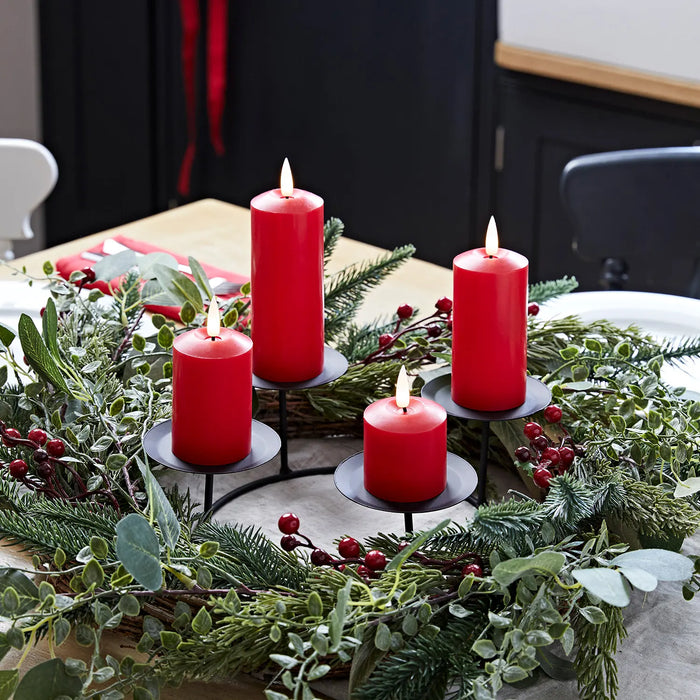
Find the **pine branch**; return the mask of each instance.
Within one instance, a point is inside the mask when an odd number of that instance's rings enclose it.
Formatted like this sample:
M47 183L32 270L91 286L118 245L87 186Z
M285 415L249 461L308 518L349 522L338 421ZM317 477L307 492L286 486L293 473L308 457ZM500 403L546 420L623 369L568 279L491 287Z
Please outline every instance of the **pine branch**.
M265 588L278 586L299 589L307 577L307 569L295 556L284 552L275 546L259 529L252 526L241 528L234 525L215 522L209 522L204 524L193 533L193 539L198 542L213 540L220 543L219 554L211 560L218 569L254 588Z
M483 611L465 619L448 623L434 639L419 635L407 641L406 646L378 665L368 680L353 696L361 700L438 700L443 698L450 682L456 680L468 685L470 679L478 677L481 672L480 664L474 658L470 648L483 622Z
M529 285L528 303L542 303L573 291L578 287L578 283L575 277L570 277L566 276L558 280L544 281Z
M22 545L26 550L46 554L54 551L59 547L64 550L68 558L74 558L82 548L88 544L92 536L103 537L111 548L115 532L116 523L119 517L116 512L89 503L71 504L27 495L20 498L16 503L16 510L0 510L0 537L11 543Z
M628 635L625 628L622 609L601 602L599 606L608 618L605 624L592 624L580 615L576 619L575 630L578 649L574 663L578 680L579 697L583 700L614 700L618 691L617 665L614 658L619 642Z
M344 232L344 224L339 218L331 217L324 225L324 268L328 264L335 250L337 244Z
M481 548L495 548L504 542L514 547L527 536L533 536L541 526L545 518L542 508L537 502L531 500L521 501L513 499L498 504L490 505L483 505L478 508L469 527L469 532Z
M393 332L396 324L395 320L387 321L378 318L372 323L360 326L351 323L347 325L345 331L336 337L335 346L351 363L363 359L373 351L377 349L378 338L380 334Z
M581 522L593 516L594 512L594 498L588 486L569 474L564 474L551 481L548 494L543 504L544 513L561 534L567 534L575 530Z
M686 361L700 356L700 336L695 337L668 339L661 341L657 352L662 355L665 362L673 365L680 366ZM647 352L646 354L639 353L638 359L645 360L651 360L654 356Z
M367 292L380 284L385 278L399 267L415 253L415 246L407 245L396 248L373 261L360 262L349 266L327 278L325 286L325 308L326 320L325 324L326 340L331 341L354 317Z

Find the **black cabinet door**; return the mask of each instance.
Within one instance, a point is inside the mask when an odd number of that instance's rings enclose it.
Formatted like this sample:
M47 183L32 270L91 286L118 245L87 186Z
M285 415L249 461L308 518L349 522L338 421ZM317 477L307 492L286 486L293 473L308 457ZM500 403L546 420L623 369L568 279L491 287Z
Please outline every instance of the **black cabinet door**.
M113 3L67 0L40 3L43 141L57 159L59 176L56 188L46 203L46 226L47 244L52 245L148 215L166 207L167 199L158 184L161 173L157 135L163 123L156 104L160 98L158 79L164 55L160 32L166 27L166 14L172 23L177 19L177 8L140 0L121 0Z
M500 121L503 131L503 151L502 168L496 177L497 219L504 247L511 247L528 256L531 262L531 279L535 281L558 278L566 274L577 276L581 290L598 289L599 264L583 262L571 250L572 226L562 206L559 195L559 180L565 164L576 156L588 153L639 148L692 145L700 138L700 111L633 97L507 72L499 80ZM673 260L674 276L669 275L668 260L635 260L632 266L628 289L684 294L685 286L681 281L689 279L693 262L684 258L682 252Z

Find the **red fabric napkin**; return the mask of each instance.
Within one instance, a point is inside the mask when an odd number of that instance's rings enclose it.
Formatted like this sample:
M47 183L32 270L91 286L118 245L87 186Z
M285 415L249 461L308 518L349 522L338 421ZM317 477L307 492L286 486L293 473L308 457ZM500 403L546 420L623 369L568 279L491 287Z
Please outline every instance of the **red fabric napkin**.
M178 255L157 246L118 235L113 237L113 240L134 251L145 254L155 252L163 252L173 256L179 264L187 265L189 260L184 256ZM66 279L70 277L71 272L92 266L96 263L82 258L80 253L59 259L55 263L56 268L60 275ZM246 276L230 272L214 266L201 264L209 279L217 277L236 284L242 284L250 279ZM148 305L147 309L155 313L160 313L172 319L179 321L180 306L160 306ZM100 280L84 286L88 288L100 288L104 293L109 294L109 286L107 282ZM95 254L102 254L103 248L103 241L86 251ZM222 299L229 298L236 294L217 294ZM112 287L118 285L118 280L111 280Z

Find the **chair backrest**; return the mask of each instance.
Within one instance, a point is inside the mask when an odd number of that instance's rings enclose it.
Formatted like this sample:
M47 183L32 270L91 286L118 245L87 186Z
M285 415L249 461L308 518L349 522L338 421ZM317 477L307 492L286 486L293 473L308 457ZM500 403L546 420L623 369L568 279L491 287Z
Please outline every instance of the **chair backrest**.
M627 264L644 256L662 266L675 256L688 260L700 259L700 147L676 147L631 150L593 154L575 158L567 164L561 176L560 189L562 201L574 225L573 251L585 261L599 260L604 263L603 286L618 289L625 276ZM686 293L696 297L700 291L700 265L695 265Z
M34 209L45 200L56 184L58 173L58 168L52 153L42 145L31 140L10 138L0 138L0 242L33 237L33 233L30 223L30 216Z

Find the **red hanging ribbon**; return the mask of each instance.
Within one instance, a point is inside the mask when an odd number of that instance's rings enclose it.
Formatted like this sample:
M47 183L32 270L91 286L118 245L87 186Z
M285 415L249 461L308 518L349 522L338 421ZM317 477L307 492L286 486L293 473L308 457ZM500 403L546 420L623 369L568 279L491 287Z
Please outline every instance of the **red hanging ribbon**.
M221 156L225 151L222 135L222 121L225 102L225 94L227 78L226 69L228 30L228 0L209 0L207 4L207 109L208 113L210 141L217 155ZM182 27L182 63L188 142L180 169L177 190L182 197L189 197L190 189L191 173L196 151L197 128L196 119L196 62L197 42L200 29L199 0L180 0Z
M208 78L207 95L210 141L217 155L222 156L225 150L222 136L222 120L225 100L228 17L228 0L209 0L208 9L207 78Z
M191 174L196 148L196 50L197 40L200 28L199 15L199 0L180 0L180 4L182 27L182 63L184 95L185 99L188 142L181 166L177 189L180 195L184 197L189 196Z

